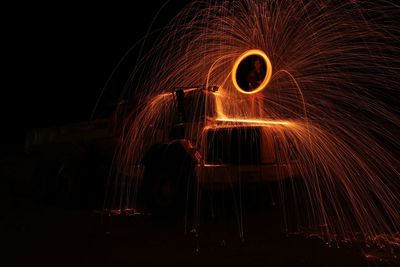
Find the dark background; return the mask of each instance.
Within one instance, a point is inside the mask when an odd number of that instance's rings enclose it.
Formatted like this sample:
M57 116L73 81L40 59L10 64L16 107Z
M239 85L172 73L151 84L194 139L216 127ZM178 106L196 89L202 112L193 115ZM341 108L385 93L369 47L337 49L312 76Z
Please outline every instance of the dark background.
M156 29L165 26L189 1L171 1L153 0L151 1L132 1L125 3L118 3L113 1L85 3L63 1L55 3L17 3L3 8L5 15L5 29L3 39L6 47L3 51L3 62L6 70L1 90L2 108L1 113L3 118L0 145L3 150L22 149L26 130L31 128L56 126L72 122L88 120L98 97L113 69L131 47L144 36L158 11L168 2L161 11L152 28ZM135 55L135 48L112 77L103 99L100 104L100 108L115 103L134 65Z
M262 201L250 193L248 198L256 200L245 208L245 242L240 241L235 213L231 212L217 219L206 218L202 225L200 239L195 232L183 233L182 223L158 221L146 216L142 217L115 218L100 215L99 210L81 209L81 202L74 206L62 205L50 197L50 202L32 201L32 185L35 181L32 176L39 164L23 154L26 131L33 128L61 126L70 123L89 120L92 110L101 91L115 66L131 46L144 36L154 17L166 1L157 0L131 1L127 5L113 1L86 3L59 1L52 4L43 2L34 4L18 3L2 7L2 42L5 46L2 51L3 73L1 83L0 180L0 233L1 239L0 266L162 266L166 265L211 266L334 266L378 266L367 261L363 251L358 247L328 248L320 239L287 237L282 232L279 210L270 199ZM112 78L99 109L115 104L134 64L136 50L132 52ZM182 9L189 0L171 0L161 12L154 25L155 29L162 27ZM92 169L86 170L87 162L80 165L70 161L72 170L69 178L93 177ZM74 169L80 174L75 177ZM254 202L260 206L254 209ZM92 180L87 179L89 186ZM60 168L56 165L55 172ZM93 164L95 170L98 165Z

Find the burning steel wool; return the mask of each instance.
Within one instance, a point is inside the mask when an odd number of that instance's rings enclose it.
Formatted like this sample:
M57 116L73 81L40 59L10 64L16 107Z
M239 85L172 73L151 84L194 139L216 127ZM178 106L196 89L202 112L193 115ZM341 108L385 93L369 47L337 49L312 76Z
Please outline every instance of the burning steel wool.
M136 207L140 194L153 211L181 204L187 214L190 209L200 209L199 200L190 201L197 197L200 190L210 184L236 186L246 183L247 179L282 181L281 196L287 231L303 231L316 234L328 242L333 241L337 243L354 240L398 250L400 226L400 160L394 153L399 150L399 101L397 97L400 86L400 34L398 22L400 7L396 2L378 0L372 2L312 0L234 0L230 1L195 1L179 13L165 28L153 47L139 59L131 77L137 86L130 91L138 108L124 113L120 149L116 157L117 167L110 183L109 201L114 208L124 209Z

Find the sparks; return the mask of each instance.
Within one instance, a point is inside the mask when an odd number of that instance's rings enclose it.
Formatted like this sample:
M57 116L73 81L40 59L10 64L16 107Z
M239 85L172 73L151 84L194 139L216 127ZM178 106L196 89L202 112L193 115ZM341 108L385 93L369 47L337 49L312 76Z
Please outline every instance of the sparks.
M116 165L110 185L109 201L115 209L135 208L140 188L143 158L153 148L169 148L180 145L192 153L195 149L196 164L200 167L205 158L210 158L206 175L213 175L211 169L224 167L224 161L229 161L225 170L218 170L221 174L230 173L228 167L237 164L228 145L239 154L245 150L248 162L262 162L268 177L275 177L278 169L286 179L297 172L290 184L282 185L283 221L285 231L313 233L327 241L356 240L392 248L400 245L398 234L400 230L400 180L400 159L396 154L400 145L398 134L400 119L398 112L399 99L391 96L398 94L399 82L400 26L396 23L400 8L395 1L379 0L366 4L358 4L353 1L299 0L224 0L218 1L195 1L186 8L168 25L155 46L139 60L132 74L132 79L137 81L137 86L131 90L137 109L124 113L119 149L115 159ZM240 64L252 56L261 57L266 63L266 75L259 86L250 90L240 87L237 78ZM160 164L149 165L154 170L160 170L176 156L159 159ZM204 91L209 85L219 85L218 90ZM175 87L188 86L186 90Z

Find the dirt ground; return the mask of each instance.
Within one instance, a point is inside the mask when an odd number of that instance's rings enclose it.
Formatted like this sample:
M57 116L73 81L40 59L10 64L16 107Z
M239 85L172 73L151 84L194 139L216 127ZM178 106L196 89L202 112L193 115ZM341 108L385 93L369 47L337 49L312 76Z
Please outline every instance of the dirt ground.
M177 220L164 220L147 215L122 216L118 217L102 215L98 211L88 210L31 207L6 209L1 214L1 236L2 266L185 266L337 266L391 266L383 262L367 260L360 249L356 247L328 247L320 239L297 236L290 236L283 234L279 220L275 216L279 214L276 210L260 211L250 211L243 216L243 240L240 237L237 217L228 215L221 218L206 218L201 221L199 231L193 231L189 226L185 234L184 222Z
M39 204L29 198L28 171L34 167L28 162L23 163L22 158L8 158L0 162L2 166L0 189L0 266L186 266L324 266L328 267L341 266L396 266L396 263L366 257L366 253L359 247L355 245L329 247L319 238L284 234L279 205L272 205L273 199L259 198L253 191L243 192L243 206L239 209L228 200L224 205L217 205L213 213L208 207L203 207L198 229L194 231L191 223L185 224L183 219L165 219L147 215L121 216L109 216L99 209L91 208L69 208L46 204ZM20 162L12 165L11 162Z

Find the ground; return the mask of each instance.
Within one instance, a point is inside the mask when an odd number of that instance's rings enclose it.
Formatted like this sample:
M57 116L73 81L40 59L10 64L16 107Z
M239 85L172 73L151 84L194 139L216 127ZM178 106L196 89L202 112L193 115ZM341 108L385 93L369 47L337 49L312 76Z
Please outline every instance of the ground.
M148 215L120 216L110 216L98 208L69 208L46 204L39 204L20 194L12 195L6 190L29 190L18 183L5 183L11 177L23 176L25 172L17 168L12 172L11 158L1 160L2 167L8 166L8 172L2 172L1 209L0 218L1 266L177 266L330 266L388 266L387 262L367 260L362 250L356 246L329 247L318 238L284 234L279 206L273 199L261 197L251 190L243 191L242 219L243 223L243 239L239 233L238 214L228 197L223 205L216 204L213 216L208 207L204 206L198 231L193 231L192 227L185 227L183 220L158 218ZM19 163L27 170L31 165L19 158Z

